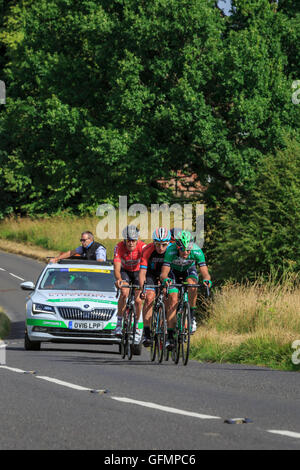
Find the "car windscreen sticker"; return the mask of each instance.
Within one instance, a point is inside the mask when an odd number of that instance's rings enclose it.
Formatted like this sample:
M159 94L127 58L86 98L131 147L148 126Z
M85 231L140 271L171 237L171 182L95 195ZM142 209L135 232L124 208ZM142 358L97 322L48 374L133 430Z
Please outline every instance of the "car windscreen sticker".
M58 299L47 299L48 302L72 302L87 301L100 303L104 303L108 304L117 305L118 302L116 301L103 300L99 300L94 298L71 298L63 299L65 298L60 298Z
M96 272L109 274L113 271L110 270L100 269L95 269L77 268L69 268L68 271L71 272Z

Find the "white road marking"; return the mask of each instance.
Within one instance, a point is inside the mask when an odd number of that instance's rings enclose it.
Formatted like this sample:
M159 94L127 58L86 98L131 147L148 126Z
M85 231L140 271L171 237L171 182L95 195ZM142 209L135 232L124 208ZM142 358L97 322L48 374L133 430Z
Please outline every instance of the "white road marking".
M285 430L268 430L268 432L272 433L286 436L291 437L297 438L300 439L300 433L293 432Z
M123 397L110 397L113 399L121 402L134 404L154 409L171 413L183 415L202 419L221 419L220 417L207 415L188 411L182 410L175 408L164 406L149 402L139 401Z
M193 417L200 419L222 419L221 417L202 414L179 409L160 405L150 402L140 401L124 397L116 397L112 396L111 399L124 403L128 403L162 411L170 413ZM35 378L41 379L47 381L63 386L73 389L81 391L93 391L94 389L84 387L64 381L57 379L45 376L39 376L35 375ZM300 439L300 433L284 430L267 430L267 432ZM28 371L3 365L0 365L0 369L9 370L18 373L24 374L28 373Z
M84 391L89 391L92 389L84 387L67 382L53 378L45 376L34 376L37 378L51 382L70 388L77 390Z
M0 271L7 271L5 269L1 268L0 267Z
M1 368L15 372L24 374L26 371L16 368L14 368L2 365L1 367L0 365L0 369Z
M22 278L12 273L9 273L10 275L20 280L24 281L25 279Z

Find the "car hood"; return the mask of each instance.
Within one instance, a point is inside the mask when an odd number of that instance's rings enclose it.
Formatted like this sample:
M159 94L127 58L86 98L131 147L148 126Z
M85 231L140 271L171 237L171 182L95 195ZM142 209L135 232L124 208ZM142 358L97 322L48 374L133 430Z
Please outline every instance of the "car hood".
M54 306L75 306L81 309L85 309L94 308L104 306L108 306L112 307L117 305L117 299L115 293L96 292L86 291L54 291L42 291L36 292L32 297L32 301L35 302L51 304Z

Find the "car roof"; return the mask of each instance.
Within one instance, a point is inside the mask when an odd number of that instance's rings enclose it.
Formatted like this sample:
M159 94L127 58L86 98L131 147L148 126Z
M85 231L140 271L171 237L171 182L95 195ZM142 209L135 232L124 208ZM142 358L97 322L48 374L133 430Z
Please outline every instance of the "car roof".
M92 266L105 267L108 269L112 270L113 269L113 265L112 260L108 260L103 262L99 262L95 260L73 259L62 259L64 260L60 260L56 263L52 263L47 265L47 269L49 267L55 268L53 267L61 267L61 265L72 267L76 267L76 266L80 265L81 268L91 268Z

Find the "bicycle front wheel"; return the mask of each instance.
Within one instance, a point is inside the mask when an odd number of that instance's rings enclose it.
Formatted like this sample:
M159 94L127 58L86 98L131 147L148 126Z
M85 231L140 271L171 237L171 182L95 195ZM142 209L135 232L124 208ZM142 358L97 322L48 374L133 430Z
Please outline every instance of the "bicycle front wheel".
M162 304L158 307L157 314L157 339L156 343L157 351L157 358L159 363L161 363L164 357L165 352L166 334L166 317L165 308L164 304Z
M156 333L157 327L157 312L154 308L153 310L150 327L150 337L151 341L150 352L150 359L152 362L155 361L157 348L157 337Z
M184 365L187 365L189 357L190 346L191 324L191 319L190 306L188 302L187 301L184 305L183 311L181 319L181 325L180 340L181 346L182 360Z
M131 360L133 355L134 346L135 338L136 321L135 312L135 308L133 307L130 311L128 317L128 346L127 351L128 359Z
M127 318L125 317L123 321L122 334L120 345L120 351L122 359L123 359L126 357L127 349L127 327Z

